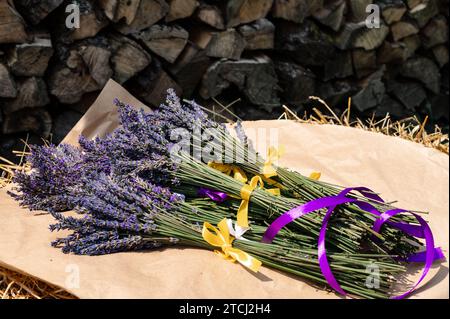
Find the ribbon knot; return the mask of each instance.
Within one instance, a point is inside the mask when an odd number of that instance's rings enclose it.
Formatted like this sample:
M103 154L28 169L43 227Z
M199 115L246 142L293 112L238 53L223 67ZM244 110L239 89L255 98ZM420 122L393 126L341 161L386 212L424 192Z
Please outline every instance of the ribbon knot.
M241 250L236 248L232 247L232 243L235 238L231 238L226 218L218 222L218 229L209 223L205 222L203 226L202 232L202 236L206 242L215 247L220 247L222 250L214 250L215 253L223 258L232 262L236 262L237 261L244 266L255 272L258 272L261 265L262 265L261 261L260 261Z
M249 228L248 217L248 213L249 203L251 195L255 188L264 189L264 184L263 179L267 180L272 181L271 185L276 182L269 179L262 175L262 176L257 175L252 178L248 184L247 183L248 179L244 171L240 168L234 165L213 162L209 162L208 166L217 170L227 175L231 175L235 179L243 183L244 183L240 191L240 197L242 200L240 205L237 211L237 224L244 232ZM278 197L280 194L280 188L273 188L264 190Z
M248 220L248 211L250 199L251 195L255 188L260 187L258 188L263 188L263 182L261 176L254 176L250 181L250 183L243 186L240 191L240 194L242 201L237 211L237 222L238 226L242 227L247 228L249 227Z

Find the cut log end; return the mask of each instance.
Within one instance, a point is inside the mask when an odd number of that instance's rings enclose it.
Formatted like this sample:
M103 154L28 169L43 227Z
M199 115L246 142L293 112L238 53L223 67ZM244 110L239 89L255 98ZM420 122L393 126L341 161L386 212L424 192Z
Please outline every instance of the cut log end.
M14 45L7 53L7 63L12 72L17 76L43 76L48 66L49 61L53 54L53 48L49 34L37 34L33 36L33 41L29 43Z
M236 0L231 0L227 2L226 7L227 27L233 27L238 25L252 22L265 17L268 13L272 6L273 0L260 0L256 1Z
M196 0L169 0L169 11L165 18L166 22L170 22L176 20L188 17L190 17L193 13L199 4Z
M213 33L208 45L206 48L206 55L212 57L225 58L229 59L238 60L240 57L246 46L246 41L235 29L231 29L221 32L217 32Z
M205 4L202 4L197 10L195 14L195 17L202 22L217 29L221 30L225 29L225 25L223 17L222 12L217 6Z
M186 45L189 35L186 30L178 26L155 25L134 35L141 40L142 40L145 46L153 52L172 64L175 61Z
M25 22L21 16L16 10L11 1L2 0L0 3L0 43L22 43L27 41L27 34L25 30Z

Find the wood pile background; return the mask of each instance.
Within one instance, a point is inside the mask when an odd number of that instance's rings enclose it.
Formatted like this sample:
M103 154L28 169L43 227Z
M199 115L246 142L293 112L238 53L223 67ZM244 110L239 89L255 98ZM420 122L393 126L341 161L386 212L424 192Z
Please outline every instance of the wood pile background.
M299 112L309 108L308 95L320 96L338 112L345 109L347 98L352 97L354 111L360 116L368 116L373 113L382 117L388 112L395 118L416 114L428 114L436 122L448 123L448 64L449 58L448 35L448 0L147 0L0 0L0 146L3 150L14 148L23 131L48 138L51 132L56 143L82 115L109 78L115 79L146 103L157 107L164 97L167 88L172 87L185 97L197 99L206 105L215 97L225 104L241 97L241 101L230 108L243 119L276 118L280 113L282 103ZM67 4L76 3L80 9L80 29L68 29L65 25ZM366 6L372 3L379 5L382 20L379 28L366 28Z

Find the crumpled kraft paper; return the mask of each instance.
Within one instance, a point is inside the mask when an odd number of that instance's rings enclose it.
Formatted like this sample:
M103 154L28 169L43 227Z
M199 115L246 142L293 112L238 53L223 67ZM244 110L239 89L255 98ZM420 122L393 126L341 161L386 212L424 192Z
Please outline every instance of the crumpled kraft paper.
M340 298L336 294L316 289L304 280L263 267L257 276L237 264L226 261L209 251L186 248L171 248L153 251L121 253L103 256L86 256L66 255L49 245L50 241L62 235L48 231L48 225L53 222L53 218L42 212L31 212L20 207L6 193L6 188L0 191L0 264L36 277L61 287L81 298ZM258 121L243 123L246 128L277 128L279 141L287 150L280 160L281 165L288 166L306 174L316 171L321 171L323 180L347 186L367 186L380 193L385 200L398 200L397 207L428 211L428 219L434 234L436 243L442 247L448 259L449 217L449 156L435 150L401 139L341 126L301 124L290 121ZM116 110L112 103L114 97L139 107L145 107L115 82L110 81L87 113L67 136L65 142L76 143L80 132L91 138L112 131L117 124ZM434 265L427 279L411 298L449 298L448 262ZM411 279L418 278L421 266L410 266Z

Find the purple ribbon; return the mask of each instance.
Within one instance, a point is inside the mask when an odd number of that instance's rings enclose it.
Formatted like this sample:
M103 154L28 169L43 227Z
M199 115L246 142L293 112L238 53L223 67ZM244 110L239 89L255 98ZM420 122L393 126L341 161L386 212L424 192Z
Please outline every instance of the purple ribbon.
M393 297L393 299L401 299L413 292L420 283L424 279L432 265L433 261L443 259L444 255L441 249L434 246L434 239L430 228L424 219L415 214L403 209L394 209L381 213L371 204L346 196L349 192L356 191L372 201L384 202L381 198L368 188L364 187L357 187L353 188L347 188L342 191L336 196L330 196L316 199L294 208L280 216L269 226L264 235L262 241L266 243L272 242L275 237L282 228L294 220L319 209L329 208L323 219L318 240L318 257L319 263L322 273L329 284L332 288L343 295L347 294L340 286L332 272L328 260L326 252L325 241L328 222L332 214L337 206L347 203L353 203L363 210L372 213L378 217L373 226L374 231L379 232L384 223L386 223L412 236L425 239L426 247L426 251L413 254L407 257L404 261L411 262L425 262L424 268L421 276L411 289L402 295ZM400 213L410 213L416 218L420 225L412 225L400 222L393 222L388 219Z
M198 190L198 196L203 197L208 197L214 201L220 203L226 200L228 196L227 194L222 192L216 191L207 188L203 188L203 187Z

